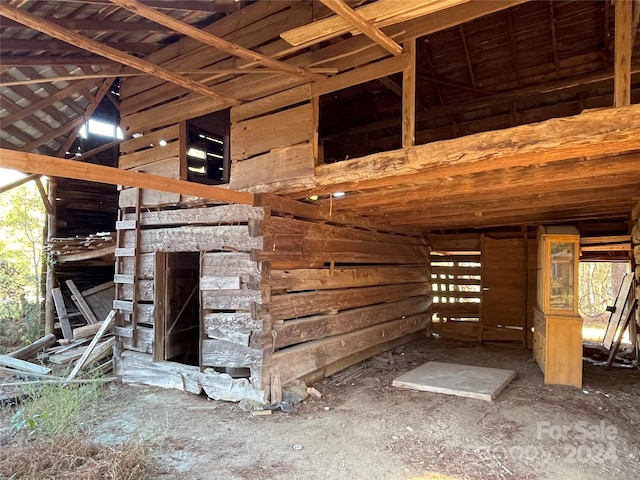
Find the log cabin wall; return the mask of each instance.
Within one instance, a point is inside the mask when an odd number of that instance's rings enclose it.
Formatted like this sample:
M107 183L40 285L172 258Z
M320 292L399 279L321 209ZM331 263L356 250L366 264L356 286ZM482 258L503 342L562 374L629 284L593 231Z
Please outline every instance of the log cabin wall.
M204 391L213 398L231 400L246 398L264 400L264 391L261 387L262 337L267 334L257 320L257 306L262 302L258 264L251 259L251 252L262 250L264 238L256 233L256 224L263 216L264 208L230 204L186 208L166 207L142 208L138 230L123 231L122 249L135 248L137 239L136 257L121 257L121 272L114 277L119 292L115 305L122 312L116 332L118 338L116 370L126 382L140 383L178 388L196 393ZM131 208L125 206L122 222L130 222L136 218ZM133 285L138 286L134 305Z
M122 230L122 249L137 247L137 257L121 257L122 269L115 279L119 293L116 303L123 315L116 331L118 339L116 370L124 381L177 388L196 393L203 391L213 398L230 400L279 398L280 386L298 378L313 379L333 373L363 359L415 339L430 325L431 287L427 243L425 237L346 218L311 205L267 195L260 196L256 206L234 205L195 205L182 202L164 204L158 196L148 196L153 206L143 205L138 230ZM170 255L195 253L199 304L199 318L188 327L199 330L199 345L181 343L181 338L172 334L181 306L167 307L180 299L180 291L170 285L171 273L186 268L187 257ZM132 199L137 192L131 189L121 191L122 226L136 219ZM138 291L134 309L133 283ZM133 309L137 310L134 332Z
M279 201L270 207L271 214L263 220L261 233L264 238L265 249L256 256L263 266L264 325L270 324L272 349L264 364L264 374L271 378L272 399L278 399L278 387L300 377L311 381L331 374L352 364L418 337L430 323L431 291L427 241L423 236L384 231L384 225L377 230L361 221L353 221L341 215L314 216L314 207L300 203Z

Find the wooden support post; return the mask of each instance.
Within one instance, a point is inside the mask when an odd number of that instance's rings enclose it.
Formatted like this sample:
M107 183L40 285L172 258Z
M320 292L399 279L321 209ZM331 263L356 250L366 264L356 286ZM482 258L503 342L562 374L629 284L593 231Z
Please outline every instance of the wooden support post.
M632 45L631 41L632 35L632 8L633 4L632 0L616 0L615 5L615 45L614 52L615 56L614 69L614 106L618 107L630 105L631 99L631 67Z
M403 69L402 104L402 136L404 148L410 147L415 144L415 122L416 100L416 41L413 39L404 43L404 51L406 52L405 63Z
M314 163L315 166L321 163L319 152L319 97L314 95L311 99L312 113L312 134L311 141Z
M55 314L55 308L52 293L52 291L56 286L55 272L52 261L46 261L45 303L45 334L50 334L54 332ZM56 211L56 184L54 178L49 178L48 183L48 192L49 200L52 210L47 216L47 240L50 240L56 236L56 224L57 220Z

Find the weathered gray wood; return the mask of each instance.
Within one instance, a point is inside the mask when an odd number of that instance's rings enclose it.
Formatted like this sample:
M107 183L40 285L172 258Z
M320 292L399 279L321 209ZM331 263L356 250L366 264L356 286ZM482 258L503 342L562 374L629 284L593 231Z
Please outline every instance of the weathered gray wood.
M137 256L137 273L138 279L154 279L154 253L145 253ZM134 274L134 269L133 269L135 258L122 258L122 271L119 273L130 275Z
M134 305L132 301L118 300L114 300L113 303L113 308L119 310L127 312L133 312L133 307Z
M240 289L240 276L207 276L200 278L200 289L204 291L211 290L236 290Z
M134 282L134 277L133 275L123 274L114 274L114 283L123 284L133 284Z
M426 297L415 297L395 302L347 310L337 314L324 315L309 317L303 319L286 321L281 324L272 325L275 333L274 340L274 348L280 348L299 343L345 333L368 327L373 325L427 312L431 304L431 298Z
M275 290L285 290L293 292L303 290L311 290L362 287L369 286L408 283L431 282L431 276L427 265L419 267L411 266L407 267L385 266L377 266L371 267L367 266L342 268L279 270L271 270L270 276L265 282Z
M142 212L141 217L141 226L196 225L213 225L247 223L249 219L260 219L264 218L264 209L260 207L254 207L246 205L234 204L209 207ZM135 218L135 214L124 214L125 220L130 220Z
M57 340L55 335L51 333L39 339L28 345L22 347L7 354L8 356L22 360L28 360L36 356L38 352L54 344Z
M137 310L138 314L137 323L140 324L150 325L153 326L154 324L154 318L155 306L152 304L140 304L140 302L137 306Z
M95 314L97 318L105 319L112 307L112 303L115 297L115 286L113 282L106 282L106 283L82 292L82 295L87 303Z
M268 364L263 367L272 372L279 372L283 384L287 383L348 356L367 349L375 345L395 339L425 328L429 320L428 315L418 315L388 322L346 334L308 342L281 350L273 354Z
M210 328L223 328L227 330L242 329L246 329L254 331L260 330L262 325L260 321L252 318L251 313L243 313L235 312L231 313L221 312L212 312L204 315L203 318L204 327L207 331Z
M144 230L140 234L140 252L145 253L158 251L177 252L187 252L231 249L248 252L257 249L261 249L263 245L262 237L250 237L248 226L226 226L190 226ZM134 231L124 231L124 245L130 247L134 245L135 239Z
M96 334L103 325L104 321L101 321L96 323L73 329L74 339L78 339L90 337Z
M216 339L206 339L202 341L202 365L216 367L249 367L261 361L262 357L262 351L238 344Z
M250 253L241 253L220 252L216 253L205 253L202 260L201 273L202 277L235 276L239 275L242 283L248 284L253 283L261 276L260 268L257 262L251 259Z
M244 346L249 346L252 333L250 329L240 327L232 328L228 328L216 326L211 326L206 329L207 337L211 339L223 341Z
M116 314L115 310L112 310L105 320L103 324L94 337L81 357L76 364L73 369L68 376L67 381L74 379L75 377L91 355L99 341L107 330L112 324Z
M98 322L98 319L85 300L81 293L76 286L72 280L67 280L66 284L72 293L72 299L82 314L86 321L90 324L94 324Z
M154 280L148 280L138 279L137 286L137 293L138 291L137 300L140 301L154 301L154 289L155 285ZM128 284L124 284L120 287L121 289L121 300L133 300L133 285Z
M116 230L132 230L136 228L137 224L136 220L130 220L126 219L128 220L121 220L116 222L115 226Z
M210 398L217 400L236 401L247 399L263 402L267 400L266 392L256 388L246 379L234 379L229 375L216 372L212 369L208 368L201 372L200 367L168 362L153 362L151 355L128 351L124 351L116 363L116 372L121 376L123 383L134 383L167 388L172 388L198 394L204 390Z
M129 326L125 327L117 327L117 331L113 332L122 337L123 341L123 347L127 350L131 350L151 354L153 353L154 333L153 328L138 326L136 329L136 338L134 344L133 337L133 328Z
M365 306L380 303L400 300L411 297L425 296L430 294L432 287L428 284L415 283L413 284L381 286L345 289L333 291L322 291L286 294L287 295L272 295L269 310L273 320L282 319L290 319L312 315L333 310L340 310Z
M135 257L135 248L126 248L122 247L124 248L116 248L114 253L116 257Z
M55 307L61 327L64 338L68 340L73 340L73 333L68 319L69 317L64 301L64 300L60 287L51 289L51 291L54 302Z
M51 372L50 368L39 365L7 355L0 355L0 365L6 366L23 372L40 374L45 375Z
M180 194L147 189L143 189L142 194L142 201L141 205L146 206L166 205L177 204L181 198ZM119 208L134 207L136 204L138 195L135 187L121 190L119 197Z
M98 343L93 351L86 360L85 365L89 365L112 355L115 342L115 337L110 337L106 341Z
M206 309L221 310L251 310L252 304L261 302L261 292L258 290L242 289L238 290L202 291L202 307Z

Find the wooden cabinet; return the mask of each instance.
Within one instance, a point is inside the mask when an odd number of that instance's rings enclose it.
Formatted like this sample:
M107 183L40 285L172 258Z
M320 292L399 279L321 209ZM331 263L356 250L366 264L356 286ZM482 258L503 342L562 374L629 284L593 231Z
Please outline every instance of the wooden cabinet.
M534 339L533 356L544 372L545 384L560 384L581 387L582 383L582 320L578 314L578 286L579 234L574 227L540 227L538 235L538 262L537 307L534 313Z

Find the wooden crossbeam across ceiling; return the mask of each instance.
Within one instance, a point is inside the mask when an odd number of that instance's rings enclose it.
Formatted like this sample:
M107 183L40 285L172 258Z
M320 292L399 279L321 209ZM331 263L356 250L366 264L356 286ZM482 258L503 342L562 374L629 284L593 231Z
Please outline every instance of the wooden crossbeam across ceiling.
M250 50L216 36L173 18L144 5L136 0L111 0L111 2L136 14L153 21L166 26L191 38L230 54L247 60L253 64L263 65L273 69L312 80L323 80L325 77L301 67L296 67Z
M0 15L18 22L43 33L114 61L121 64L129 66L205 96L228 103L230 105L235 105L240 102L233 98L229 97L187 77L180 75L150 62L128 54L78 34L70 30L62 28L49 21L8 4L3 4Z

